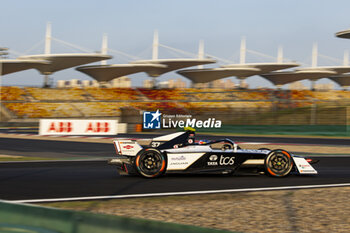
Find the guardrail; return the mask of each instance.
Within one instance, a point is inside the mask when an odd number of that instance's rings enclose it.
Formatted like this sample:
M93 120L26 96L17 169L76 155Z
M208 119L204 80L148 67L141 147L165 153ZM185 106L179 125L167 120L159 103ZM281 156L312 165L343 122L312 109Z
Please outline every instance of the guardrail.
M138 219L109 215L96 214L84 212L56 209L52 208L10 203L8 202L0 202L0 232L22 232L53 233L57 232L64 233L96 233L100 232L107 233L149 233L153 232L180 233L224 233L229 231L216 230L192 226L148 220Z

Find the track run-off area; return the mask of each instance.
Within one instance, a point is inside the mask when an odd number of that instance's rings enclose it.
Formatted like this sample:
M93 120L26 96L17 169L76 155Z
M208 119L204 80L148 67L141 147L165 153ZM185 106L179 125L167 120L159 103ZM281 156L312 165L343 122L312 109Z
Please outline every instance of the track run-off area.
M58 201L104 199L153 196L197 194L256 191L288 189L350 186L350 153L338 152L332 154L332 147L335 151L339 148L346 151L350 146L350 139L307 138L261 137L248 136L242 137L214 136L198 135L197 139L215 139L227 137L239 143L244 147L249 144L262 147L278 147L282 148L289 147L292 154L296 151L302 155L302 150L297 149L311 147L315 148L319 145L327 148L331 152L323 153L306 153L306 155L318 158L321 161L313 166L320 174L312 176L291 175L284 178L275 178L262 175L238 173L230 176L224 175L192 175L174 174L154 179L147 179L136 176L120 176L117 172L115 167L107 164L107 159L115 156L114 147L111 139L106 138L97 142L89 140L81 141L77 138L46 138L30 136L21 136L15 137L11 134L2 134L0 138L0 155L49 158L45 161L0 162L0 199L18 202L43 202ZM128 138L143 137L150 138L154 135L120 135Z

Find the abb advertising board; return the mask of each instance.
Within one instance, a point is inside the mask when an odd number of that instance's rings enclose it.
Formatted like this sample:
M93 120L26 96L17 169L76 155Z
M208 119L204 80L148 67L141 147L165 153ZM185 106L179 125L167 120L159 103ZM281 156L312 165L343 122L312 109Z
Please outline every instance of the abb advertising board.
M118 120L86 120L54 119L41 119L39 126L39 135L113 135L117 134L117 128Z

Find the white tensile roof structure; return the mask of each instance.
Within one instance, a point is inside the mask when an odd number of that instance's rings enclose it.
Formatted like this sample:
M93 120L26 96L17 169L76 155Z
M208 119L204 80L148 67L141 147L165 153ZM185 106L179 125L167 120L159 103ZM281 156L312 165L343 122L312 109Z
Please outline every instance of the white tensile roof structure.
M76 68L76 70L80 71L90 76L100 82L106 82L119 77L135 73L141 72L145 72L151 77L155 78L165 73L176 70L188 67L207 64L214 63L217 61L211 59L204 59L203 57L195 58L162 59L158 59L158 48L159 44L158 39L158 33L159 32L155 31L153 45L153 50L152 59L148 60L139 60L133 61L128 64L116 64L108 65L103 61L101 65L89 66L84 66ZM102 46L102 51L105 55L108 49L107 46L107 38L108 37L104 36Z
M48 76L55 72L66 69L81 65L104 60L113 58L111 56L106 54L96 53L71 53L55 54L51 54L51 24L48 22L46 34L45 49L45 53L36 55L27 55L21 56L14 60L5 60L3 63L3 70L2 74L11 73L27 69L34 68L38 70L41 74L45 75L45 82L44 86L48 86Z
M92 53L91 54L87 53L73 53L69 54L46 54L32 55L22 56L18 57L18 60L41 60L39 61L45 60L50 63L40 65L33 68L38 70L41 74L45 75L49 75L57 71L63 70L69 68L102 60L111 59L112 56L102 54Z
M350 66L315 66L317 67L313 67L299 68L295 70L298 71L311 71L315 70L317 71L322 70L326 70L335 72L338 75L350 72Z
M347 65L348 62L347 59L344 59L344 66L317 66L317 62L318 52L317 44L314 44L313 48L312 57L312 66L310 67L298 68L293 71L283 72L274 72L262 74L260 76L264 77L275 85L280 86L292 82L307 79L312 82L312 89L314 89L315 82L320 79L340 75L344 73L350 72L350 66ZM348 58L345 55L344 58Z
M338 84L344 88L346 88L350 86L350 74L340 74L342 75L338 75L329 77L327 77ZM336 33L335 36L339 38L348 39L350 39L350 29L348 29ZM347 60L347 57L343 57L346 58ZM350 72L350 71L346 71L349 72ZM342 72L345 73L347 72Z
M216 63L216 60L212 59L204 58L204 45L201 40L199 47L199 51L198 58L184 58L162 59L158 59L158 52L159 42L158 33L156 30L154 33L153 44L152 59L146 60L138 60L130 62L130 64L151 64L162 65L165 67L160 67L149 70L145 72L151 77L155 78L165 73L177 70L194 66L198 66L208 64Z
M189 79L195 83L201 83L210 82L218 79L235 76L240 79L244 79L250 76L257 75L265 73L272 71L290 68L298 66L298 64L294 63L248 63L244 64L232 64L219 67L221 68L203 69L199 69L183 70L176 72Z
M165 73L176 70L189 67L207 64L211 64L216 62L216 60L210 59L205 59L185 58L183 59L157 59L145 60L141 60L130 62L130 64L152 64L163 65L166 67L162 67L151 69L148 71L146 71L147 74L152 77L157 77Z
M350 39L350 29L346 30L344 30L336 33L336 35L335 33L336 37L347 39Z
M213 68L211 69L190 69L177 71L177 73L191 80L192 82L197 83L205 83L224 78L229 77L236 76L240 76L247 77L255 74L261 70L254 68Z
M307 79L312 81L313 82L312 87L314 84L314 82L320 79L324 78L328 78L335 75L340 75L344 73L350 72L350 67L348 66L321 66L319 67L313 67L299 68L293 71L281 72L274 72L262 74L259 76L261 76L273 83L274 85L279 86L293 82L302 80Z
M176 72L191 80L191 81L195 83L204 83L213 81L219 79L234 76L241 80L241 85L244 79L251 76L266 73L273 71L295 67L300 65L296 63L284 63L282 56L282 51L283 50L279 49L276 63L245 63L246 51L247 51L245 38L242 38L241 44L240 59L240 63L234 64L223 65L218 68L206 69L197 69L183 70Z
M280 70L291 68L299 66L299 64L295 63L247 63L243 64L232 64L221 66L224 68L254 68L259 69L259 73L255 73L257 74L261 74L270 72Z
M1 67L2 65L1 73L0 75L4 75L29 69L36 68L42 65L46 65L50 63L49 62L45 60L41 60L23 59L1 59L0 62Z
M278 87L285 84L289 83L306 79L314 80L316 79L325 78L335 74L337 73L334 71L323 69L303 69L305 70L287 71L273 72L265 74L261 74L260 76L261 76L268 80Z
M99 82L107 82L119 77L140 72L147 72L155 69L159 69L166 68L166 65L154 64L114 64L110 65L106 65L84 66L78 67L75 69L86 74L93 78Z

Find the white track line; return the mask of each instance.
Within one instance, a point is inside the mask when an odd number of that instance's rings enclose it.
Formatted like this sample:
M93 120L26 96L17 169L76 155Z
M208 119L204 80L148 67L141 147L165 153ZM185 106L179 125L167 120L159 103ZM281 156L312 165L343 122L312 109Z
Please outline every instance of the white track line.
M13 203L36 203L51 202L74 201L80 201L110 199L136 198L147 197L173 196L184 195L188 195L211 194L225 193L242 192L265 191L284 190L303 189L318 188L322 188L339 187L350 186L350 183L343 183L341 184L314 185L291 186L279 187L250 188L238 189L211 190L201 191L172 192L162 193L136 194L124 195L97 196L83 197L58 198L44 199L14 200L16 201L7 201Z

